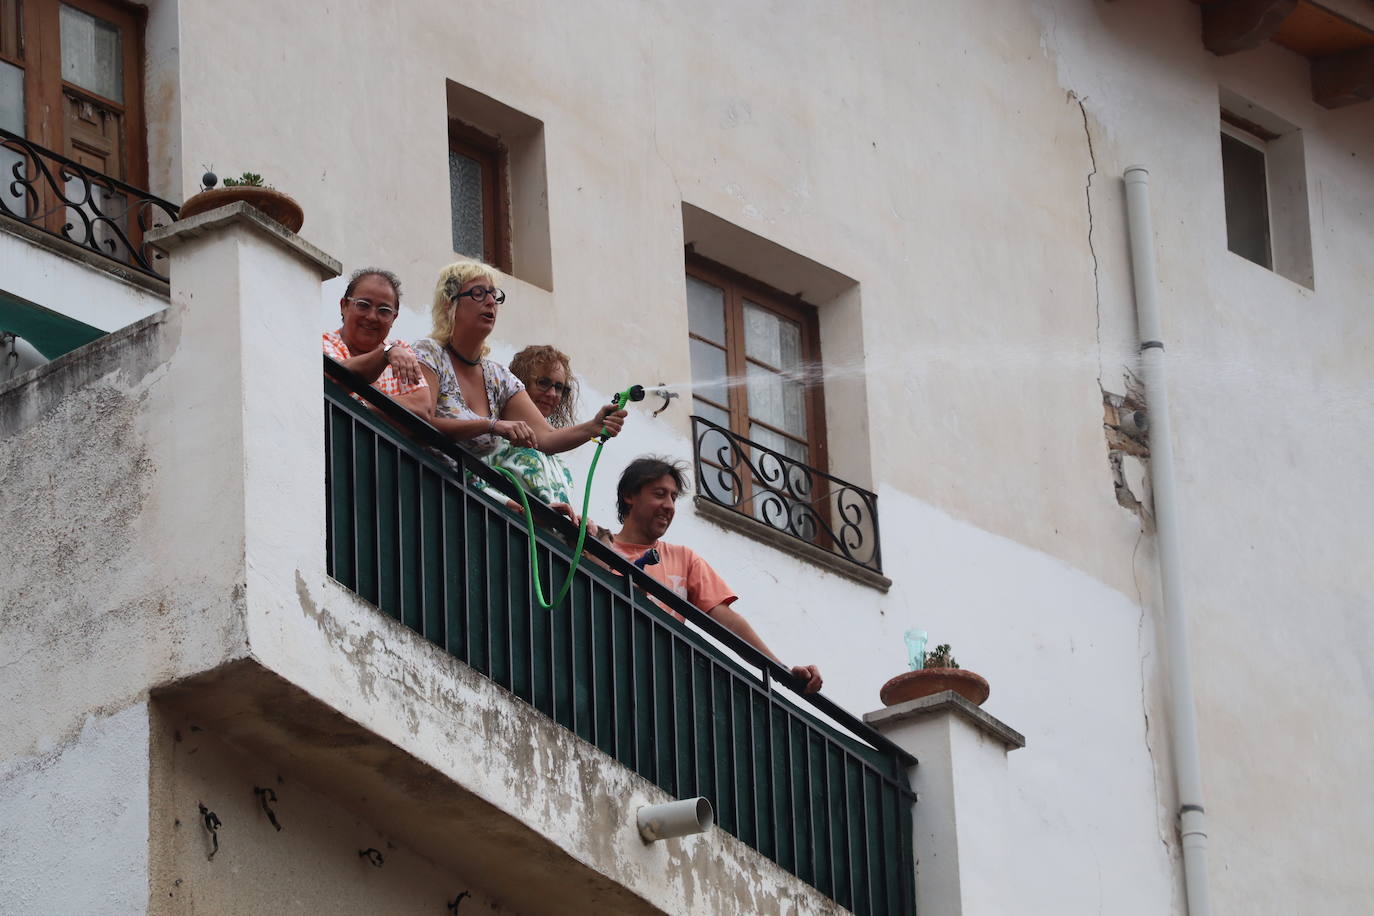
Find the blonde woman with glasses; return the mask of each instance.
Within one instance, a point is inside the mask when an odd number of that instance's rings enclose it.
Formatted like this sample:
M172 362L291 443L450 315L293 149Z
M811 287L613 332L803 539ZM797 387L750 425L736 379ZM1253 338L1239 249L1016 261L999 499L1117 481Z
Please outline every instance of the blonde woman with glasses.
M422 413L430 423L473 453L485 458L507 442L549 455L571 450L606 431L611 437L618 434L628 413L612 404L600 407L593 419L556 428L545 419L520 380L508 368L488 358L487 339L494 329L505 294L500 287L501 273L479 261L463 260L445 267L438 276L432 308L432 330L430 336L413 344L429 394L427 409Z

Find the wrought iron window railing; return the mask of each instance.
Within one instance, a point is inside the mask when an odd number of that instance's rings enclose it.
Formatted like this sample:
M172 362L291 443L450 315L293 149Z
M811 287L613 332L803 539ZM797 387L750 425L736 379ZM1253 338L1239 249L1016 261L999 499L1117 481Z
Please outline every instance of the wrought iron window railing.
M707 796L715 807L719 826L858 914L909 914L915 912L911 809L915 799L905 774L915 759L825 696L796 694L801 704L780 695L796 689L788 672L598 542L586 550L616 573L583 563L566 601L553 612L540 611L531 596L529 545L522 519L462 483L468 473L513 496L507 480L325 356L328 570L336 580L675 797ZM540 534L537 551L549 587L567 574L575 530L565 519L532 499ZM705 631L755 667L750 671L699 633ZM653 598L685 615L694 626L680 623L655 605ZM840 729L807 712L808 707L828 716ZM458 464L456 472L436 452Z
M752 441L700 416L692 416L697 491L700 496L797 539L824 548L857 565L882 573L876 494Z
M144 233L150 228L169 224L177 218L178 206L33 143L9 131L0 129L0 214L102 255L138 272L166 280L166 257L143 242Z

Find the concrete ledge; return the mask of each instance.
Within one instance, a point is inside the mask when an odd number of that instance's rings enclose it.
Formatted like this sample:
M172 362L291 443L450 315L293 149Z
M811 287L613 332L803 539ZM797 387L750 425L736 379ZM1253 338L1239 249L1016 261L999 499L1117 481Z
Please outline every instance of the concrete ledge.
M693 501L697 513L708 521L799 557L838 575L885 593L891 589L892 581L881 574L864 568L826 550L779 531L771 526L750 518L697 495Z
M175 222L170 226L149 230L145 235L146 242L168 252L173 251L182 245L225 227L236 224L248 227L276 241L316 268L324 280L339 276L343 270L340 262L246 203L240 201Z
M960 716L980 730L1003 743L1008 751L1025 747L1026 741L1023 735L953 691L945 691L906 702L865 714L863 718L866 723L880 729L907 720L948 713Z
M13 218L0 216L0 230L29 242L56 255L109 275L114 278L164 298L168 298L168 281L164 278L151 276L90 249ZM145 241L151 232L161 230L150 230L145 235Z
M127 369L135 365L153 367L166 355L157 351L159 327L166 322L167 313L164 309L65 354L43 365L35 367L0 384L0 435L6 435L28 425L67 395L113 369ZM16 393L42 379L50 380L22 394ZM21 408L20 401L26 398L31 402Z

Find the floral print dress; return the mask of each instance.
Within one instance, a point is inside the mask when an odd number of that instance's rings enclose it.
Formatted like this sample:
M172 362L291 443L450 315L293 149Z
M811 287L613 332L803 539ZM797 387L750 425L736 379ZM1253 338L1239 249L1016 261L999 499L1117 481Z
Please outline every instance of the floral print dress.
M573 505L574 482L571 472L559 456L546 454L534 448L521 447L508 443L485 459L490 466L507 469L518 478L527 492L547 504L562 503ZM504 495L493 492L489 495L504 500Z
M436 412L441 417L464 420L489 418L475 412L464 399L459 381L445 347L431 338L424 338L412 344L412 348L420 362L434 372L438 380ZM499 418L509 400L526 387L506 366L484 357L480 361L486 393L492 416ZM484 434L473 439L459 441L460 445L477 455L486 457L507 442L504 438L493 434Z

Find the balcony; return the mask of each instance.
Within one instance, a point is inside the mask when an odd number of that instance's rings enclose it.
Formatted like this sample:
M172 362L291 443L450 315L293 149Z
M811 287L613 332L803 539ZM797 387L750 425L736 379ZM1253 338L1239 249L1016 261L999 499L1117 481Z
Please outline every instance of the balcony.
M885 589L879 536L876 494L743 437L701 416L692 416L697 494L706 503L729 511L727 515L715 517L752 535L777 533L793 544L803 544L839 558L845 566L878 576L858 577L872 580Z
M142 274L162 280L166 280L166 258L143 241L146 230L170 224L176 218L179 207L29 141L9 131L0 128L0 169L4 180L0 190L0 215Z
M0 370L0 379L55 358L167 307L167 258L144 243L146 230L172 224L179 210L176 206L0 128L0 260L7 266L0 280L0 356L11 350L9 372ZM13 340L14 334L28 343L23 356Z
M327 571L333 578L583 740L677 798L705 795L715 807L718 826L859 915L914 912L912 795L906 774L913 757L823 696L795 694L789 673L598 543L588 553L615 573L584 562L563 607L544 613L531 599L529 544L522 520L467 487L437 453L505 492L506 480L325 357L325 412ZM535 504L540 569L555 584L568 573L574 529L548 508ZM675 609L693 624L681 624L655 605L655 600ZM749 663L744 666L712 643L712 639Z

